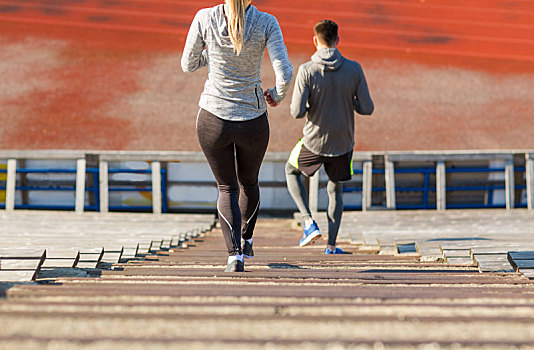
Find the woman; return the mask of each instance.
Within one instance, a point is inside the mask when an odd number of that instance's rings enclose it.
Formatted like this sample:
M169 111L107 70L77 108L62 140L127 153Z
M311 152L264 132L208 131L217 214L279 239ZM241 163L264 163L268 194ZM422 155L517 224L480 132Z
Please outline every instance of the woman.
M183 53L181 64L184 72L193 72L208 65L208 77L199 104L200 108L197 118L197 133L200 144L218 184L219 196L217 206L223 234L228 250L227 272L244 272L243 257L253 258L252 239L260 202L258 180L259 170L269 141L269 128L266 99L273 108L284 98L288 90L293 74L279 24L274 16L258 11L249 0L225 0L224 4L201 10L197 13L190 28ZM260 74L263 57L267 47L276 76L276 86L262 94Z

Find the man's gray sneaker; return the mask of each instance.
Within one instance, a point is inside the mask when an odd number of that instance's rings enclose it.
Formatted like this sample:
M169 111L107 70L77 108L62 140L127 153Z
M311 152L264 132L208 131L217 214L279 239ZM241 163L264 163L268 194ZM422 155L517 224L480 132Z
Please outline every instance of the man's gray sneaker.
M233 262L228 264L225 270L225 272L244 272L244 263L243 261L235 260Z

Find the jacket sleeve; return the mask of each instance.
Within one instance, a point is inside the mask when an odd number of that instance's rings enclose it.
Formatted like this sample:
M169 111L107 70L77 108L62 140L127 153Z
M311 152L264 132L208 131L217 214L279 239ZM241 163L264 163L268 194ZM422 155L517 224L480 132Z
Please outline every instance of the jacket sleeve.
M207 53L205 49L205 43L202 34L201 20L202 10L196 14L196 15L190 27L181 59L181 66L183 71L187 73L194 72L207 65L208 60L207 57Z
M278 22L273 15L270 26L268 26L267 31L266 45L276 77L276 85L274 89L269 90L274 101L278 103L285 98L293 77L293 67L289 61L287 49L284 43L282 32Z
M290 109L291 115L295 118L303 118L306 114L308 110L308 102L310 94L308 80L307 82L304 66L300 66L296 77L295 82Z
M354 106L354 110L359 114L364 115L371 115L374 110L374 104L371 98L365 76L361 67L359 67L360 71L360 79L353 102Z

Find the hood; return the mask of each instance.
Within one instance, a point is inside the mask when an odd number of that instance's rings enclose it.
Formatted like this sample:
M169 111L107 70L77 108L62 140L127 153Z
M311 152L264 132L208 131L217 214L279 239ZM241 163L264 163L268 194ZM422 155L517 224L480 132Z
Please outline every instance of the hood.
M214 7L213 10L214 12L211 17L210 24L213 30L213 33L215 33L217 42L222 46L229 46L233 47L229 36L227 23L225 13L225 7L224 3ZM246 9L246 19L244 37L245 44L250 37L255 27L258 20L259 12L255 6L251 5Z
M335 71L341 67L345 59L338 50L337 48L325 48L317 51L312 57L312 62L323 65L326 71Z

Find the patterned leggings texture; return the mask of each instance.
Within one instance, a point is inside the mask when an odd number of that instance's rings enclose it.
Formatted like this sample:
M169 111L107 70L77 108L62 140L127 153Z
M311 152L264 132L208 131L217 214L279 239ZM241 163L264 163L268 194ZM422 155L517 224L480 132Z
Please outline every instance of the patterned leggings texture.
M230 256L242 254L241 239L248 239L252 238L260 203L260 195L258 181L259 172L269 141L269 125L267 115L263 113L260 117L247 121L230 121L224 120L201 108L197 120L197 133L199 142L212 171L218 186L219 195L217 207L224 239Z

